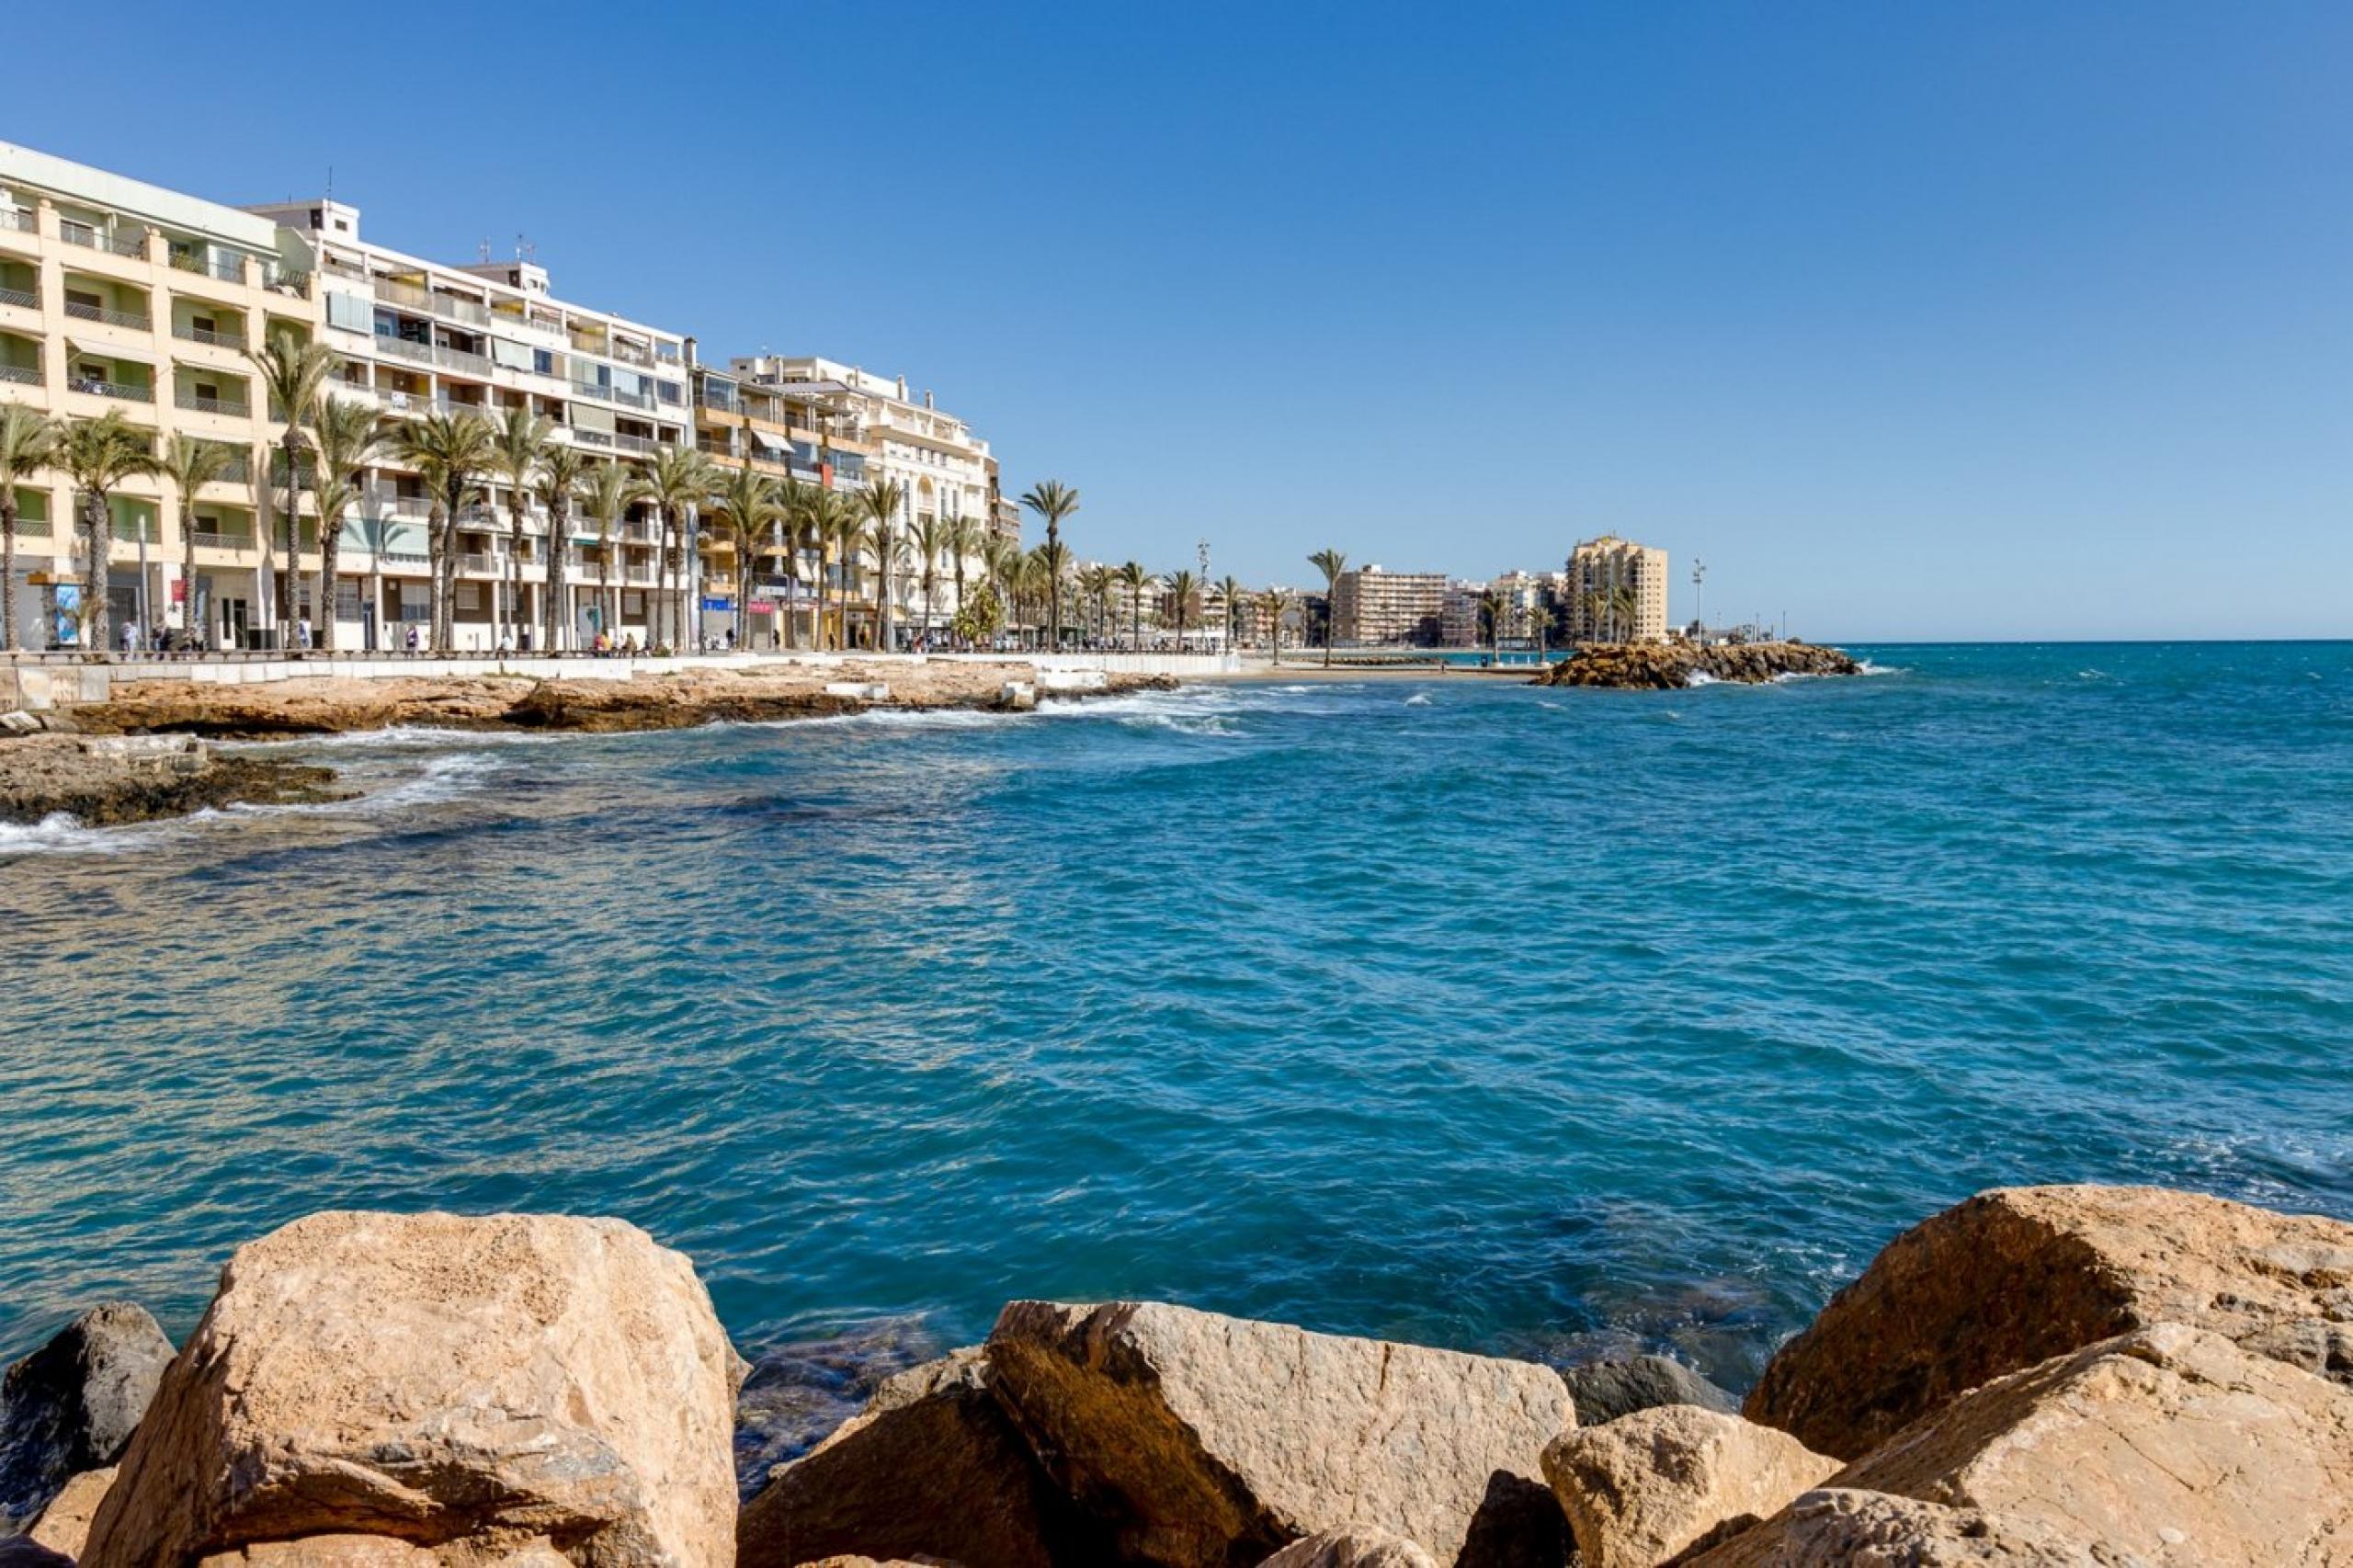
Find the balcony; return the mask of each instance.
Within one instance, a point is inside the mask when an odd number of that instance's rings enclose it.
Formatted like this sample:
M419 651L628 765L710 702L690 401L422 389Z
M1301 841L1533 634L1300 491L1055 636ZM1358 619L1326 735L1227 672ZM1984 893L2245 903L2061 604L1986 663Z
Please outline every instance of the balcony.
M148 231L141 230L134 232L119 232L108 236L103 248L113 256L142 259L147 255Z
M504 557L494 552L462 551L457 554L456 564L458 571L472 573L499 573L505 570Z
M605 432L574 426L572 431L576 444L609 449L616 445L616 437Z
M413 341L390 335L379 334L373 339L375 349L380 353L428 364L433 361L433 349L430 345Z
M180 392L176 398L176 406L181 409L210 415L240 418L251 417L251 403L245 401L219 397L207 397L192 392Z
M248 343L243 334L228 333L188 325L175 325L174 336L182 340L243 353Z
M433 360L439 366L473 376L487 378L491 373L492 362L487 357L443 345L436 345L433 351Z
M143 312L117 311L70 300L64 305L64 313L68 316L142 332L153 331L153 317Z
M44 384L43 375L40 369L0 364L0 383L25 385L38 387Z
M373 280L372 290L376 299L391 303L411 306L421 310L431 311L434 296L425 288L393 279L379 278Z
M612 438L613 445L620 450L644 454L650 454L661 449L663 444L652 438L626 434L616 434Z
M30 210L10 207L0 209L0 229L31 233L38 233L37 216Z
M37 291L31 290L0 288L0 304L38 311L40 306L40 297Z
M98 231L92 226L76 221L61 219L58 226L59 237L63 243L85 248L99 249L100 240Z
M604 389L599 394L619 404L642 409L652 407L652 399L645 394L624 392L618 389Z
M242 551L253 548L255 542L251 535L221 533L199 530L193 535L195 543L201 548L233 551Z
M575 380L571 384L573 394L576 396L608 402L615 400L611 388L592 382L585 382Z
M77 378L70 383L70 390L107 398L152 404L155 399L153 387L86 378Z
M610 358L618 361L650 369L654 364L654 358L650 351L641 347L617 341L611 347Z

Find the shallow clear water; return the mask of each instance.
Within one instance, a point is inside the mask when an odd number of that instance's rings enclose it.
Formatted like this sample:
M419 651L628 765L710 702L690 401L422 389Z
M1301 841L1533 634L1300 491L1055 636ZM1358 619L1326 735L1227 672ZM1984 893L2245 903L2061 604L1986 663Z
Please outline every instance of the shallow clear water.
M128 1294L185 1329L233 1243L330 1204L616 1212L695 1256L746 1351L877 1324L875 1354L979 1335L1006 1297L1142 1295L1356 1332L1560 1358L1638 1343L1674 1346L1734 1385L1896 1228L1980 1187L2017 1181L2154 1180L2353 1216L2353 647L2269 645L1876 649L1877 677L1659 694L1556 692L1451 678L1192 688L1021 717L946 715L555 740L406 734L308 746L369 785L362 802L97 833L0 828L0 908L13 960L0 1010L0 1352L19 1349L92 1299Z

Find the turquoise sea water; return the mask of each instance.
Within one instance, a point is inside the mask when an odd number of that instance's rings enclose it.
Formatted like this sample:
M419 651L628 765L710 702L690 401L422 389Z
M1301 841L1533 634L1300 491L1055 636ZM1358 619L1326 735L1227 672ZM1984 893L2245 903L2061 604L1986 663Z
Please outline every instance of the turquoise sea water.
M17 1351L92 1299L127 1294L186 1329L232 1244L324 1205L554 1210L622 1214L695 1256L746 1352L889 1324L873 1344L967 1340L1013 1295L1159 1297L1340 1330L1562 1358L1638 1344L1670 1346L1734 1386L1898 1227L1999 1182L2147 1179L2353 1216L2353 646L1880 647L1872 678L1657 694L1555 692L1457 678L1194 687L1018 718L953 714L594 738L371 737L309 746L369 786L361 802L112 831L0 830L0 910L11 960L0 1012L0 1352Z

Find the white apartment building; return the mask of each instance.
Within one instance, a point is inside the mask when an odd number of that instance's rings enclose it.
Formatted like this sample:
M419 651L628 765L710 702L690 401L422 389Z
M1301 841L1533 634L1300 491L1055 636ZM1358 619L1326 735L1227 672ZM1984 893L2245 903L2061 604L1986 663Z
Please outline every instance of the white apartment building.
M1370 645L1407 643L1438 636L1447 591L1447 577L1441 573L1394 573L1375 562L1343 574L1335 585L1331 603L1332 636L1336 642Z
M1001 534L1006 527L995 456L964 421L938 408L929 391L912 397L904 376L889 378L824 358L760 355L730 359L729 372L743 387L779 390L826 410L861 457L861 483L881 479L898 480L907 493L898 531L911 545L918 526L928 520L970 519L976 538L964 562L967 591L981 579L980 545L993 528ZM940 560L933 604L923 604L920 562L896 568L891 574L892 619L901 642L926 624L938 637L957 613L952 560ZM868 561L861 579L866 597L852 613L853 625L864 622L871 637L881 575L879 562ZM1014 537L1018 538L1018 512L1013 518Z
M340 358L331 395L368 401L390 416L466 412L497 423L510 408L527 408L551 420L554 437L611 460L641 465L657 450L691 440L686 337L553 297L546 271L529 260L437 264L362 239L358 208L324 199L250 210L290 233L316 272L324 340ZM608 547L599 549L597 523L574 506L570 540L550 541L545 511L528 503L519 555L510 537L517 497L502 477L492 476L489 506L471 506L459 518L452 635L459 649L494 649L510 623L524 644L537 639L551 549L565 548L566 605L559 607L559 640L585 647L601 629L647 643L681 642L677 595L657 593L660 529L650 506L634 505ZM430 617L426 532L429 501L419 477L387 457L374 467L343 534L337 646L394 647Z
M243 351L278 333L314 336L319 309L304 253L268 219L0 142L0 397L62 418L94 418L119 411L160 455L174 434L229 448L234 455L224 477L186 498L158 476L129 479L111 496L113 545L105 574L111 620L218 646L240 645L271 624L273 551L264 451L282 436ZM16 572L17 645L34 648L79 645L88 547L66 475L45 471L18 484L19 545ZM193 575L184 568L190 534L196 545Z

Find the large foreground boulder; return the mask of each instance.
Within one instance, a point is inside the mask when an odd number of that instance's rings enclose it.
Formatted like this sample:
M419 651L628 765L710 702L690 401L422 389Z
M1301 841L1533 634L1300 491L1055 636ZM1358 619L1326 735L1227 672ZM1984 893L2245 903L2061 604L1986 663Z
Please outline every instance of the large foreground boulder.
M381 1548L338 1540L335 1552L416 1548L449 1562L554 1552L584 1565L724 1563L733 1557L735 1495L729 1447L737 1363L689 1262L621 1221L508 1215L486 1217L329 1212L310 1216L235 1252L204 1318L169 1370L91 1528L85 1564L179 1564L233 1551L253 1561L302 1561L311 1538L391 1538Z
M1598 1426L1638 1411L1667 1405L1692 1405L1726 1414L1737 1414L1740 1402L1696 1371L1663 1355L1643 1355L1627 1358L1597 1362L1564 1369L1562 1375L1570 1391L1579 1426Z
M866 1409L803 1457L777 1469L737 1521L737 1562L744 1568L788 1568L835 1554L943 1559L968 1568L1049 1568L1057 1561L1100 1560L1100 1552L1086 1551L1073 1509L1056 1494L991 1392L986 1354L969 1348L883 1381Z
M2163 1324L2086 1348L1996 1381L1912 1426L1833 1479L1833 1485L1982 1512L2052 1543L2083 1547L2104 1562L2205 1568L2353 1563L2353 1392L2188 1325ZM1793 1510L1700 1559L1712 1568L1781 1561L1796 1527Z
M1602 1426L1576 1428L1555 1438L1543 1454L1543 1469L1571 1526L1582 1568L1651 1568L1717 1530L1759 1523L1840 1469L1837 1460L1809 1451L1787 1434L1695 1405L1665 1405L1642 1410Z
M1124 1560L1179 1568L1222 1568L1258 1562L1300 1536L1361 1524L1415 1541L1441 1564L1561 1564L1567 1551L1560 1511L1540 1478L1543 1446L1574 1421L1564 1384L1548 1367L1365 1339L1341 1337L1164 1305L1119 1302L1084 1307L1019 1301L1004 1309L988 1345L997 1391L1051 1475L1080 1503L1109 1525Z
M2210 1329L2262 1354L2343 1381L2353 1381L2353 1225L2320 1217L2283 1215L2205 1196L2154 1188L2081 1186L1997 1189L1976 1196L1902 1234L1774 1358L1744 1407L1748 1419L1789 1430L1813 1450L1859 1459L1905 1426L1990 1380L2116 1335L2167 1321Z
M95 1306L0 1376L0 1534L6 1534L42 1509L72 1476L111 1464L130 1440L175 1352L152 1315L135 1304L116 1302Z

